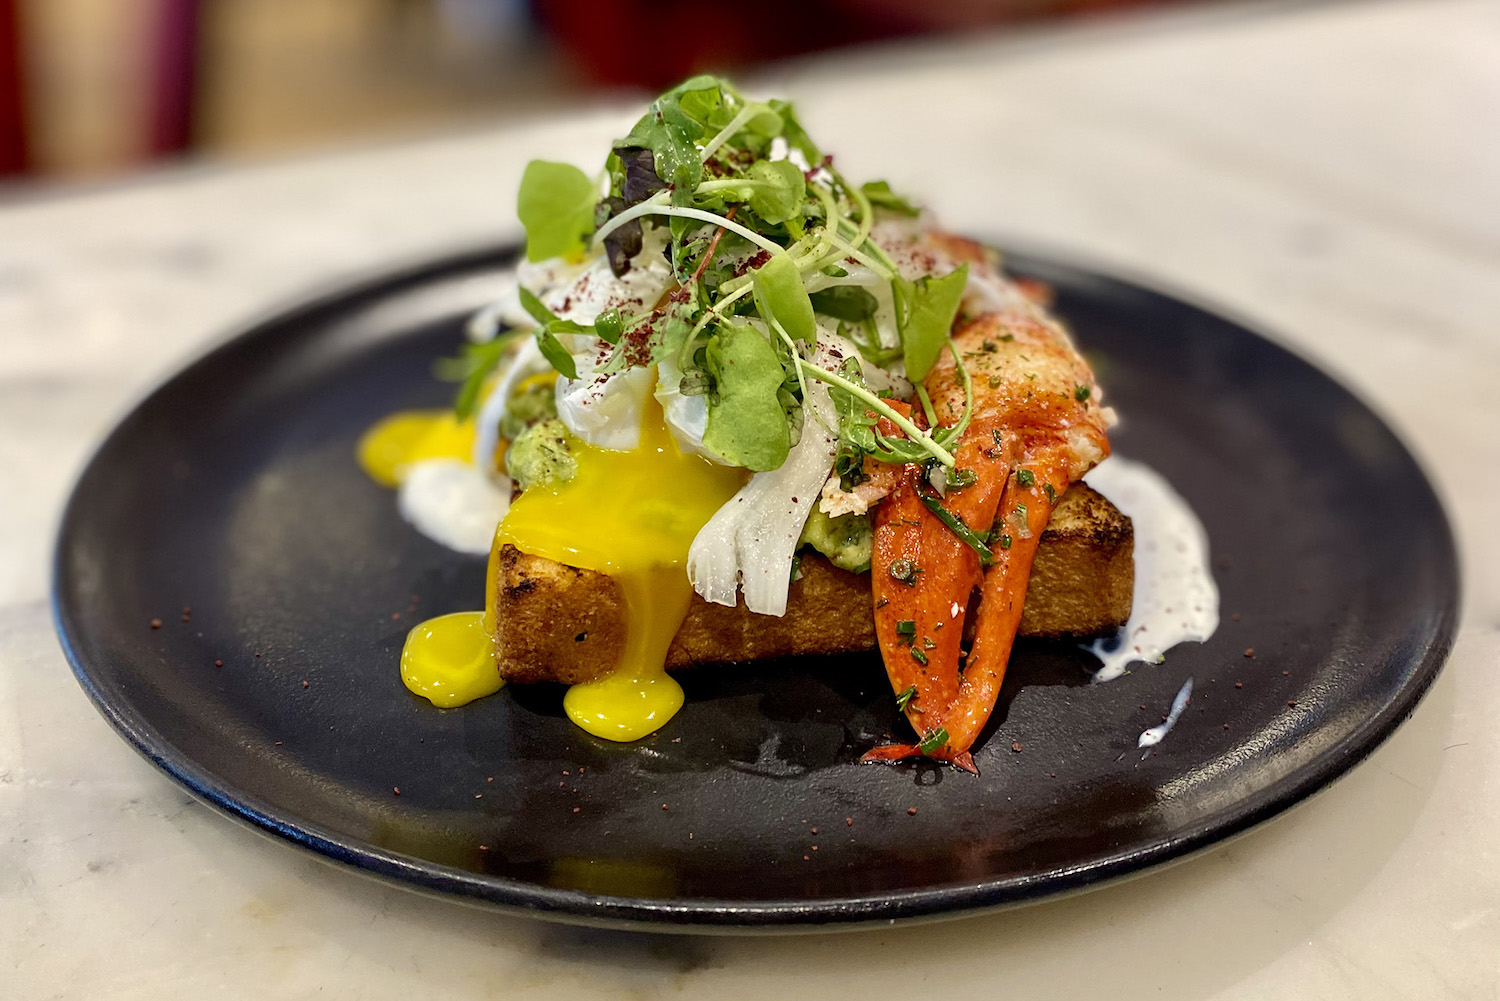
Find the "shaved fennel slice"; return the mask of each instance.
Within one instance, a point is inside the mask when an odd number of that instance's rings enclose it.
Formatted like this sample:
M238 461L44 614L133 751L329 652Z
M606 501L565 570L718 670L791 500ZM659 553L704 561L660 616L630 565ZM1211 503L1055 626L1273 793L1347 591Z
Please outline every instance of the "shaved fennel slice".
M801 438L780 468L754 474L743 488L716 512L695 538L688 555L688 574L698 594L708 601L729 606L737 604L737 591L743 590L746 608L755 613L784 616L791 579L792 562L804 525L833 466L837 444L838 417L825 384L809 380ZM820 332L815 364L836 369L846 357L859 357L855 348L844 338Z

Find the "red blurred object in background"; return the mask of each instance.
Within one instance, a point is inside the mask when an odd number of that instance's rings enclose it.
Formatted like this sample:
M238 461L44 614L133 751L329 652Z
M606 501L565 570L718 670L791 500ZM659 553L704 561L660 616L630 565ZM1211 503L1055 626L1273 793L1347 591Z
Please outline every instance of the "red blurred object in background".
M0 0L0 174L24 173L31 166L26 137L25 106L18 24L15 0Z
M200 0L157 0L154 28L151 91L151 119L150 152L155 156L167 156L187 151L192 144L199 50Z
M576 58L594 83L664 88L698 71L722 69L878 37L885 33L868 27L863 18L849 18L825 0L760 0L753 4L699 0L533 0L534 13L545 29Z
M538 22L575 58L594 83L661 89L697 72L731 69L766 61L875 40L938 32L956 32L1045 17L1072 15L1149 3L1153 0L795 0L759 0L750 4L729 0L531 0Z

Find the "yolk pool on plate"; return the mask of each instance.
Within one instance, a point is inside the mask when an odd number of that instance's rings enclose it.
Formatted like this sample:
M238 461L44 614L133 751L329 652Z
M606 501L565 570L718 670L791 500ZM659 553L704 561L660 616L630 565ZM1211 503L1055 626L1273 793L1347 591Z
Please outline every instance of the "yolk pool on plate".
M415 462L440 458L453 458L468 462L472 459L476 431L472 420L458 421L451 410L415 410L398 412L379 421L362 436L357 446L357 460L371 478L385 486L395 488L404 479L406 469Z
M743 485L745 473L678 450L654 397L647 397L639 448L628 452L612 451L577 442L571 443L578 467L574 479L551 487L533 486L513 502L495 537L496 549L507 542L526 553L609 574L620 585L626 605L627 639L618 665L607 677L569 688L563 708L576 724L599 737L622 741L636 740L660 728L683 704L682 688L664 672L665 655L685 615L692 592L685 568L689 547L700 528Z
M401 653L401 677L407 688L442 708L453 708L498 691L504 685L495 663L492 635L484 612L458 612L426 620L411 630Z

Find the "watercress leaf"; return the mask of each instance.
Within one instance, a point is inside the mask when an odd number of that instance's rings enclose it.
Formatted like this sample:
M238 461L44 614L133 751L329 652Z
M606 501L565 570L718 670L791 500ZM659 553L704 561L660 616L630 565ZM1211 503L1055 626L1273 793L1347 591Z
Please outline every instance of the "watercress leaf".
M877 299L865 288L855 285L840 285L830 287L810 294L810 299L815 312L847 322L858 322L874 315L878 307Z
M793 339L816 342L816 327L813 308L799 272L787 254L776 254L753 272L753 296L757 310L768 323L774 318Z
M862 184L862 190L873 206L886 209L902 215L914 217L920 215L920 209L904 198L892 192L887 181L873 181Z
M577 255L583 251L587 237L594 231L596 192L595 183L578 168L570 164L533 160L525 167L518 195L517 214L527 233L527 258L534 262L554 257Z
M674 89L679 92L677 103L682 113L693 120L706 133L716 133L730 122L736 113L735 102L725 99L720 80L710 76L699 76Z
M968 268L967 264L941 278L925 277L913 283L897 277L892 283L898 302L899 326L907 378L915 382L925 378L947 341L967 282Z
M776 394L785 374L775 351L762 334L750 326L724 326L708 343L704 362L715 383L716 392L710 396L703 444L726 462L756 471L768 471L782 466L790 450L790 431L786 413Z
M795 164L785 160L777 161L759 160L752 164L748 172L749 178L758 183L752 187L749 205L767 224L785 223L800 216L802 204L806 197L806 185L803 173Z

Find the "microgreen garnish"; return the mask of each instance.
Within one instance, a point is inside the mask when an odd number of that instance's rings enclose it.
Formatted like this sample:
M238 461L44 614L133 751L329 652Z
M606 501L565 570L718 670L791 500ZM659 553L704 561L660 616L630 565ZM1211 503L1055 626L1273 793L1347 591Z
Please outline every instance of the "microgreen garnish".
M945 728L940 727L922 738L917 746L919 751L924 755L930 755L939 750L949 742L949 735Z
M533 262L555 257L577 257L585 248L585 242L594 227L597 186L584 172L569 164L536 160L529 163L524 171L518 195L517 212L527 234L527 258Z
M533 293L523 287L518 290L521 305L538 324L534 332L541 353L558 372L571 379L577 377L576 365L571 355L556 337L558 333L575 333L592 332L592 328L588 328L574 322L562 320L554 315Z
M972 408L972 387L961 359L953 355L966 397L962 417L950 427L929 418L923 428L866 386L858 363L830 370L812 362L822 327L837 326L868 362L884 367L904 359L906 376L920 385L948 339L967 280L967 265L947 275L906 279L871 236L878 211L915 216L920 211L881 182L852 186L809 138L790 103L749 99L720 77L696 76L659 96L626 136L615 142L598 180L568 164L534 161L524 173L516 208L526 230L528 259L578 259L593 246L619 277L638 264L649 234L664 234L674 287L670 300L602 314L589 326L559 319L524 289L522 303L537 321L536 340L546 360L569 379L578 377L573 351L595 351L593 370L605 374L670 359L682 374L678 393L706 397L708 416L704 445L725 461L754 470L777 468L798 436L810 385L825 384L840 413L839 472L847 485L858 481L865 456L896 464L935 459L949 468ZM877 419L887 419L898 433L881 434ZM495 368L487 354L463 371L482 365ZM472 410L477 387L464 398ZM581 342L564 334L599 338Z
M919 209L903 198L893 193L890 188L888 183L884 181L872 181L862 185L862 191L871 204L905 215L913 217L919 215Z
M486 342L465 344L460 357L439 359L434 366L434 373L439 379L461 383L453 404L458 420L465 420L474 412L481 392L490 375L497 369L519 333L512 330Z
M896 701L896 705L899 712L905 712L910 704L917 697L917 689L915 685L912 685L898 695Z

